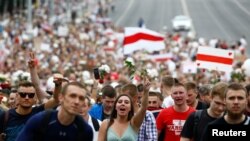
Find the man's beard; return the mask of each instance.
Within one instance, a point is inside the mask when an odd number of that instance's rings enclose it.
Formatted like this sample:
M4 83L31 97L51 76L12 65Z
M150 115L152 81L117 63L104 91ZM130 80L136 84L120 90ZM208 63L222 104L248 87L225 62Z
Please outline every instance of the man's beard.
M231 119L235 119L236 120L242 117L242 114L245 112L236 113L228 112L229 116L230 114Z

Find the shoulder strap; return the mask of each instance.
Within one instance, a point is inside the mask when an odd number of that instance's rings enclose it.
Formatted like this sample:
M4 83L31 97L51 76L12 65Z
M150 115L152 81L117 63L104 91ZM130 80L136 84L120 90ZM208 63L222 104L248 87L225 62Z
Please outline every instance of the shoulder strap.
M249 125L250 123L250 117L248 116L247 115L247 119L244 123L244 125Z
M199 110L195 111L194 117L194 121L193 132L193 138L197 137L196 136L197 128L198 128L198 124L200 120L201 116L203 110Z
M100 126L98 120L94 118L91 116L92 121L95 131L99 131Z
M84 138L82 133L84 132L84 129L82 121L83 121L82 117L79 115L77 115L76 118L76 123L78 131L77 140L78 141L82 141Z
M0 115L2 115L1 119L2 125L0 131L0 133L4 132L7 126L7 124L9 116L9 111L8 110L6 111L2 111L4 112Z
M42 141L44 140L44 136L49 122L52 112L52 110L46 110L45 112L45 116L43 118L41 124L39 129L38 127L38 129L35 135L34 134L35 141Z

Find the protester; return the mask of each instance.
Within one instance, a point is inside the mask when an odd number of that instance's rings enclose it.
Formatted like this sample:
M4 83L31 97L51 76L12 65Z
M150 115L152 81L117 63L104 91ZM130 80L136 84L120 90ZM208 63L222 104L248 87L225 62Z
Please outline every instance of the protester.
M157 138L157 132L155 119L153 115L150 111L147 110L146 113L145 118L144 118L139 130L138 137L137 141L141 141L156 140ZM132 101L134 109L135 114L139 114L136 112L139 112L141 105L140 107L138 100L139 102L138 88L136 85L129 83L127 84L125 84L122 88L122 93L129 95L132 99ZM145 93L143 83L142 85L141 92L143 92L140 99L141 99L140 101L142 102L142 98Z
M190 113L194 112L196 110L192 107L188 106L186 100L187 96L187 92L183 84L179 83L175 83L171 90L171 95L174 101L174 105L162 110L159 114L156 120L156 123L158 131L158 135L160 135L164 130L164 141L170 141L168 140L175 141L179 141L180 139L180 134L183 126L186 120Z
M99 131L100 126L102 122L101 121L90 116L89 113L88 113L91 107L91 100L87 95L85 98L85 102L81 109L80 113L84 119L90 126L92 128L93 134L93 141L97 141L97 139Z
M171 96L171 89L174 84L178 82L177 79L176 79L172 77L167 75L168 76L163 76L161 82L161 92L164 98L162 106L163 108L167 108L175 104L174 103L174 102Z
M0 129L3 129L1 133L7 134L6 135L6 141L14 141L22 129L25 125L26 121L32 116L37 113L43 111L44 109L48 109L53 108L59 104L59 102L58 95L55 95L45 103L39 106L32 107L36 104L37 98L40 96L36 96L34 85L30 82L22 82L24 83L20 83L17 90L17 94L16 99L18 102L17 106L15 109L11 109L9 110L4 114L0 115L0 119L4 119L5 114L9 114L8 115L8 117L7 121L1 120L1 126L6 125L5 129L2 127ZM42 99L38 99L39 101Z
M119 140L123 140L136 141L138 138L138 133L139 131L144 118L145 118L147 106L148 104L148 93L150 86L150 85L149 81L145 81L144 86L144 94L142 97L142 104L141 106L135 114L132 98L131 100L130 96L127 94L122 94L118 96L116 100L114 105L115 105L112 111L111 116L109 120L104 120L100 128L98 139L98 141L104 141Z
M62 90L62 94L60 98L60 102L61 104L59 110L53 110L50 114L47 123L44 123L44 119L46 116L46 111L38 113L29 119L19 135L15 141L31 141L35 140L48 141L56 141L54 140L67 141L71 140L74 141L93 141L93 132L90 126L84 121L82 117L78 115L82 107L85 103L85 98L87 94L86 90L83 85L77 82L71 82L66 84ZM42 126L46 126L43 133L39 132Z
M200 86L198 89L198 99L202 102L203 102L208 105L210 105L211 100L210 93L211 89L211 85L207 84L207 85Z
M223 116L212 122L208 124L202 135L202 141L207 141L216 140L220 138L221 137L223 137L223 139L230 139L233 137L237 136L237 140L238 139L242 141L246 141L250 139L247 136L247 132L249 131L250 127L250 117L249 117L244 114L247 104L247 100L248 94L245 89L244 86L238 83L230 83L225 92L225 98L226 112ZM219 135L218 134L219 131L223 131L223 133ZM232 131L238 135L228 133Z
M161 104L159 103L160 99L159 101L160 98L159 98L161 94L162 93L153 92L149 92L148 104L148 108L147 109L152 112L155 118L156 119L159 113L163 108L161 108Z
M15 90L11 90L11 92L8 98L8 102L7 100L8 104L8 108L15 108L17 103L16 100L17 91Z
M188 106L190 106L196 109L197 110L204 109L208 108L208 104L207 106L205 103L198 100L198 92L196 84L193 82L186 82L184 85L187 91L188 99L187 97L187 102Z
M225 105L224 101L225 95L225 91L227 88L228 84L224 82L220 82L213 86L213 87L210 94L211 99L210 106L208 109L202 109L190 114L185 123L181 132L181 137L180 141L201 141L202 136L201 136L207 124L223 116L225 109Z
M102 99L101 98L102 103L97 103L93 105L89 112L89 114L93 117L102 121L105 119L109 118L110 115L113 107L114 106L114 102L116 98L116 92L114 88L110 85L107 85L103 87L101 91L101 95Z
M248 101L245 113L247 116L250 116L250 84L246 85L245 87L247 91L248 96L247 99L247 103Z

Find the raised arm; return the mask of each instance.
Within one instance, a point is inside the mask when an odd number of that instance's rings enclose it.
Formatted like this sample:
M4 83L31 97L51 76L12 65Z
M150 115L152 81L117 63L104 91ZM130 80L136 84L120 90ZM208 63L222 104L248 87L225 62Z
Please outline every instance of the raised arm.
M148 105L148 96L150 85L150 83L148 79L145 79L144 82L144 93L141 99L141 106L138 111L131 120L132 127L136 130L139 131L139 129L143 121L146 114L146 112Z
M97 100L97 96L98 88L98 84L97 80L94 80L94 83L91 90L91 97L94 101L95 99L95 103Z
M98 135L98 141L105 141L106 136L107 132L108 120L107 119L103 121L100 127Z
M40 80L38 76L37 69L37 58L36 60L35 56L33 52L30 52L30 60L28 61L28 65L30 70L31 80L34 85L37 96L38 99L40 103L43 103L43 101L46 97L47 93L43 90L41 89L40 84Z
M64 78L62 74L57 73L53 75L53 80L55 84L55 88L53 94L53 96L45 103L44 108L47 109L53 108L59 105L59 95L60 95L63 84L64 83L68 83L68 80Z

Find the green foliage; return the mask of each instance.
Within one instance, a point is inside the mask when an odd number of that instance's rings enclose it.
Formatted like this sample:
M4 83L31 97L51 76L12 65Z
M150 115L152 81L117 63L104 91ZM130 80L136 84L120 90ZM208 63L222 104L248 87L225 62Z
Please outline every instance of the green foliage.
M6 78L0 77L0 83L1 83L6 81Z
M245 74L240 72L232 72L231 75L231 80L234 81L241 82L245 81Z
M142 69L138 71L136 69L135 65L132 64L132 62L126 60L125 62L125 66L128 68L129 74L130 79L133 79L136 74L140 76L142 78L146 76L148 76L147 70L146 69Z

